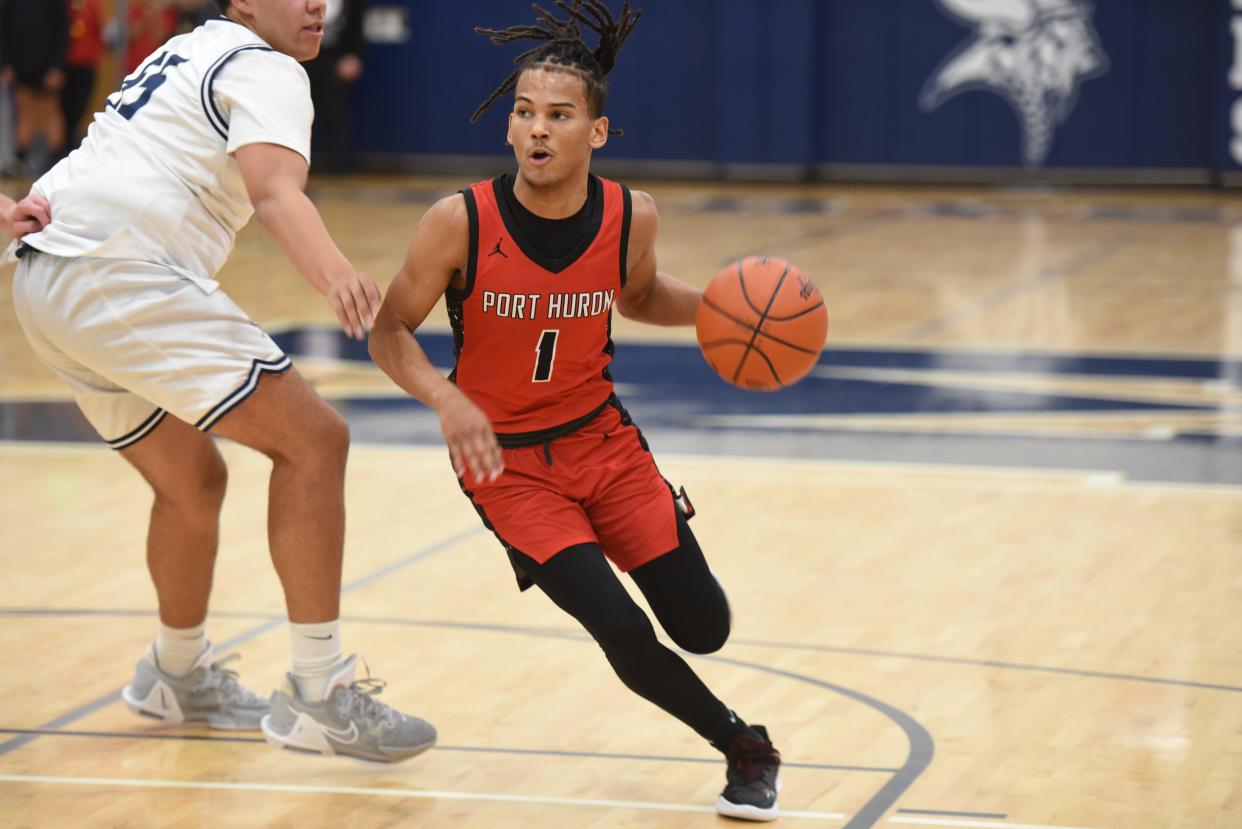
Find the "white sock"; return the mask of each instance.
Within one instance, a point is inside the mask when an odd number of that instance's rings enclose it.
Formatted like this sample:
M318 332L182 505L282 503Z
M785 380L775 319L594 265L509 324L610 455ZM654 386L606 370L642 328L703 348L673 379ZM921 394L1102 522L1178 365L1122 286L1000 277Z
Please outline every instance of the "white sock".
M325 699L330 676L342 661L339 619L326 622L304 624L290 623L292 647L292 673L296 680L302 699L308 702L316 702Z
M177 677L186 675L198 659L210 645L205 634L205 623L189 628L174 628L160 622L156 643L156 654L160 669L165 673Z

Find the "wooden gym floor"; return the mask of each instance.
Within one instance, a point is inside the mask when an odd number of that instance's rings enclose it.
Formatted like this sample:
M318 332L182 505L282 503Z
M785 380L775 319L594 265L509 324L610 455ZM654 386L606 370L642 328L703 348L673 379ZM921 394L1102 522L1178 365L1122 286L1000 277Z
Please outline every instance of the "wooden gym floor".
M688 330L654 330L616 319L617 382L667 476L691 492L699 513L692 524L734 607L734 637L717 655L687 658L716 693L750 721L766 723L783 754L783 823L856 829L896 826L1232 829L1242 825L1242 245L1242 206L1214 192L651 185L662 215L661 268L701 284L731 259L756 252L790 258L816 279L830 307L830 348L807 381L772 396L730 390L706 371ZM156 627L143 550L148 492L123 461L90 437L60 383L31 357L12 314L10 268L0 271L0 570L0 698L0 826L704 827L725 825L710 809L723 780L722 765L691 731L622 688L591 641L537 592L517 593L502 552L456 487L432 420L335 333L329 308L301 283L261 228L245 230L221 282L350 420L354 435L349 478L344 642L389 683L383 699L437 723L442 744L409 763L383 768L275 752L253 734L164 727L130 716L116 698ZM266 462L252 452L224 444L231 471L210 630L220 652L241 651L241 678L264 693L280 680L289 652L280 593L264 545ZM462 183L446 179L314 181L313 193L347 255L386 284L425 206ZM448 354L442 310L425 338L434 357Z

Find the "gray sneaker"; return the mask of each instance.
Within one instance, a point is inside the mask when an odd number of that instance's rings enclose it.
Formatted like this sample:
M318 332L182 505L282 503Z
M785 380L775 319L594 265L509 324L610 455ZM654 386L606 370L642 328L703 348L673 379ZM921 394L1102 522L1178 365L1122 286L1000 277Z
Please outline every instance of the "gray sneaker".
M253 730L259 728L260 720L270 709L270 702L239 684L235 671L226 669L222 665L241 657L235 653L213 663L210 645L185 676L176 677L166 673L160 668L154 644L137 664L133 680L121 692L122 698L128 708L135 713L174 724L190 721L205 721L211 728L237 730Z
M326 700L308 703L301 696L295 676L289 675L284 689L272 692L271 713L263 717L261 727L268 743L286 749L332 755L341 755L372 762L391 763L410 758L432 747L437 739L436 729L426 721L400 713L375 698L385 686L384 681L370 677L354 681L358 657L354 654L342 663L329 681Z

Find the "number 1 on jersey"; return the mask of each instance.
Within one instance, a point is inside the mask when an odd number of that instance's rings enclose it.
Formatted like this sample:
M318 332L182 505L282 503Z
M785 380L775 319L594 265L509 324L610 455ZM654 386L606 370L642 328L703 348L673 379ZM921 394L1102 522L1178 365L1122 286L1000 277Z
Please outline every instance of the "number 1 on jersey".
M559 330L555 329L549 329L542 332L536 348L537 357L532 382L546 382L550 380L553 367Z

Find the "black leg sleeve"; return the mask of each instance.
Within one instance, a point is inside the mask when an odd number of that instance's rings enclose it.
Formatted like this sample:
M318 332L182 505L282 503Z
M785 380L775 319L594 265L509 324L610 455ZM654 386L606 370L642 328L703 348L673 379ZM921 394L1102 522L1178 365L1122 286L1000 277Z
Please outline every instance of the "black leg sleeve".
M729 605L723 589L708 567L703 554L684 516L677 510L679 548L633 570L630 574L644 595L666 633L682 648L693 653L706 654L720 649L728 638L731 621Z
M683 722L716 746L726 745L738 722L726 706L713 695L684 660L657 640L653 626L643 611L630 597L610 567L597 544L584 544L567 548L542 565L522 553L515 553L522 568L553 602L580 622L595 639L620 679L633 691Z

